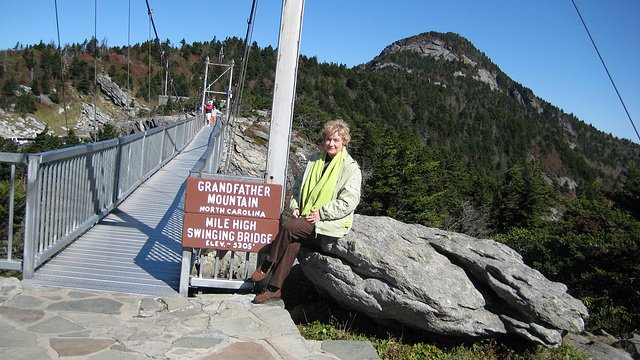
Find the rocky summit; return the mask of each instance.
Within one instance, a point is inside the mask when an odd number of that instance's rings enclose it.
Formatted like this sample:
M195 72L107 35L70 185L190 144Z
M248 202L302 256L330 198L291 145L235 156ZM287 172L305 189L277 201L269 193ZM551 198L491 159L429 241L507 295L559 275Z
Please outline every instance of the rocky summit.
M539 272L524 264L518 253L501 243L419 225L406 224L387 217L374 217L357 215L351 232L342 239L322 239L321 251L305 249L300 253L298 259L305 274L316 286L345 307L364 313L386 324L398 323L438 335L459 337L463 339L508 336L515 335L548 347L559 347L566 332L580 333L588 316L587 308L578 300L569 295L565 285L548 280Z

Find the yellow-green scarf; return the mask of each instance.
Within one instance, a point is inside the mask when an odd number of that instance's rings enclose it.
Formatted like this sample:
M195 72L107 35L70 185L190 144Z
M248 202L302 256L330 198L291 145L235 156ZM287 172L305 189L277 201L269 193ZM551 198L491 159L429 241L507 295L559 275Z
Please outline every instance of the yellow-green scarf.
M308 216L312 209L318 209L329 202L332 198L334 190L346 152L344 147L338 154L336 154L327 167L327 169L323 171L327 154L326 150L322 152L318 159L314 161L301 191L301 201L302 207L301 216Z

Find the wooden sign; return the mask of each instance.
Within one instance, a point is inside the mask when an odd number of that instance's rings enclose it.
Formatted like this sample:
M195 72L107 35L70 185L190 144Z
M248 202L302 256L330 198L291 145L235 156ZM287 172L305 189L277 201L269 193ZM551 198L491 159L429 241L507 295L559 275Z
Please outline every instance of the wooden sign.
M207 179L189 177L186 183L185 206L185 212L192 213L204 213L217 215L251 217L273 219L279 219L282 193L282 185Z
M253 252L258 252L273 241L279 230L280 207L282 192L282 185L210 179L193 178L189 177L186 182L185 199L185 213L184 217L182 243L184 247Z
M277 234L279 229L279 220L275 219L266 219L231 217L224 217L215 215L211 215L190 213L185 213L183 231L182 243L184 247L201 248L207 248L223 250L254 252L259 252L262 248L271 243Z

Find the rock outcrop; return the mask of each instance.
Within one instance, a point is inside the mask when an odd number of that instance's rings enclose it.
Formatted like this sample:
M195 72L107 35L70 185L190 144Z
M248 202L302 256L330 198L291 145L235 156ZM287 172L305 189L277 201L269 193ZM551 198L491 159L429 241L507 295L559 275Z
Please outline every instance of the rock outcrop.
M405 224L387 217L373 217L356 215L352 232L338 240L322 239L322 251L304 250L300 252L298 259L305 274L318 288L346 307L366 314L384 323L398 323L435 334L465 338L477 338L515 335L549 347L556 347L562 344L563 335L569 332L581 333L588 315L586 307L578 300L569 295L565 285L548 280L540 273L524 264L520 255L510 248L493 240L477 239L464 235L418 225Z
M94 126L97 128L102 128L105 123L113 121L112 120L111 116L100 109L95 107L94 104L82 103L82 115L74 126L74 128L80 135L84 135L84 132L88 132L90 135L94 130Z
M477 63L463 54L457 54L441 40L433 38L416 36L410 39L405 39L397 41L386 47L379 56L405 51L409 51L417 53L425 57L432 57L437 60L442 59L448 61L461 62L468 66L469 69L473 69L469 75L473 78L489 85L492 90L501 91L497 81L497 74L488 70L483 68L479 68ZM367 69L374 71L382 68L391 66L395 69L403 69L399 65L386 62L379 62L375 60L367 64ZM456 76L465 76L468 74L458 71Z
M113 103L117 107L124 111L129 116L136 116L139 110L146 110L128 93L124 91L115 83L111 79L107 74L101 73L97 75L97 82L101 90Z
M229 174L248 176L263 178L266 170L267 144L269 137L269 124L268 122L245 118L238 118L234 127L234 131L232 144L233 147L228 168L225 172ZM318 147L299 136L292 134L292 142L287 170L286 189L291 189L298 174L302 173L309 157L318 151Z
M11 116L0 109L0 136L6 139L17 138L35 138L38 133L42 132L45 128L46 124L39 122L32 116L26 116L26 118L18 117L14 120Z
M587 337L575 334L568 334L565 339L566 343L577 349L581 352L587 355L589 360L629 360L638 359L637 354L633 348L624 349L618 347L622 344L628 344L631 340L623 340L619 341L612 346L608 345L606 341L600 341L597 337L594 341L593 336ZM604 339L611 341L618 341L615 339ZM636 356L632 356L631 354L635 354Z
M100 72L97 76L97 82L101 91L99 104L105 104L98 107L97 112L94 104L85 102L83 96L79 97L82 110L79 117L73 119L69 119L77 135L81 137L87 137L94 133L94 126L101 129L106 122L113 124L120 133L125 135L144 130L173 121L183 117L176 116L170 117L156 116L152 118L140 118L128 119L131 117L148 112L147 108L141 105L128 93L123 90L106 74ZM7 138L26 138L31 139L44 129L45 124L38 121L32 116L25 118L17 117L11 111L7 112L0 109L0 136ZM42 94L38 96L39 103L52 107L57 106L46 94ZM31 88L21 85L16 92L16 96L31 92ZM61 107L58 107L58 114L62 114L65 110Z

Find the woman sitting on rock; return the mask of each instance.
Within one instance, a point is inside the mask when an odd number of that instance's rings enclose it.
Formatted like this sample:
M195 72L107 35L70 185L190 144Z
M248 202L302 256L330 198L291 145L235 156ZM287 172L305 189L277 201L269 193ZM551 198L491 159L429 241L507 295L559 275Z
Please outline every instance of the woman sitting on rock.
M272 277L262 293L254 298L253 303L262 303L280 298L282 284L289 273L301 246L313 245L319 235L338 238L347 234L351 227L354 212L360 200L362 175L358 163L347 153L346 146L350 140L349 125L342 120L336 120L326 123L320 135L324 140L324 150L311 157L303 174L297 178L293 188L289 206L292 211L293 218L285 223L272 243L267 257L252 275L251 280L257 282L263 280L272 271Z

